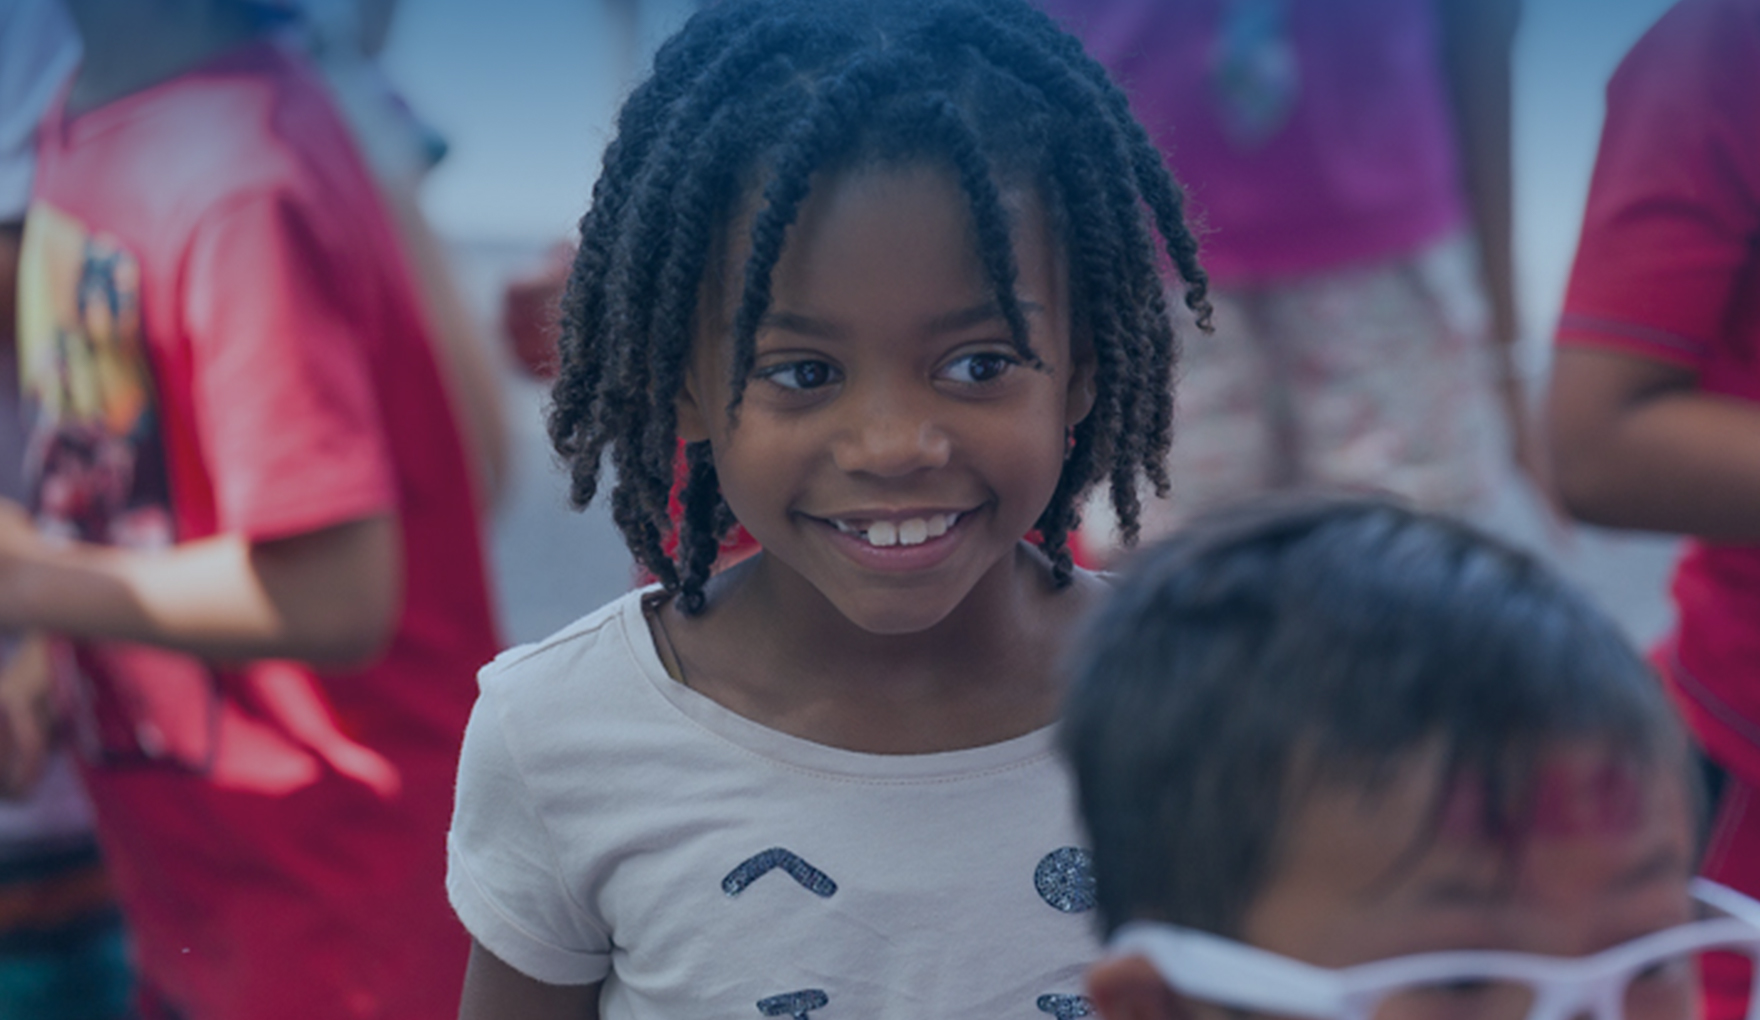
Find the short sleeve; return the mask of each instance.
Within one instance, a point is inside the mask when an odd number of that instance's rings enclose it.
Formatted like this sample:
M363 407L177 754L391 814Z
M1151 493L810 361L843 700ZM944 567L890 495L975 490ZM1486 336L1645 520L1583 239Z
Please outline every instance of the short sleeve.
M1608 113L1585 214L1584 227L1558 331L1560 344L1614 348L1699 370L1715 356L1728 331L1728 317L1752 268L1760 225L1760 77L1760 6L1723 0L1686 0L1663 18L1630 53L1607 86Z
M580 985L602 981L610 972L610 939L574 902L561 875L553 841L508 740L493 686L486 683L466 730L461 757L453 822L448 838L448 892L454 910L473 937L503 961L532 977L551 984Z
M203 456L213 483L219 529L267 540L304 533L393 510L397 498L395 473L377 403L372 370L378 315L365 274L378 270L350 263L347 251L292 196L270 193L239 198L207 217L196 229L182 279L183 326L189 345L191 399Z

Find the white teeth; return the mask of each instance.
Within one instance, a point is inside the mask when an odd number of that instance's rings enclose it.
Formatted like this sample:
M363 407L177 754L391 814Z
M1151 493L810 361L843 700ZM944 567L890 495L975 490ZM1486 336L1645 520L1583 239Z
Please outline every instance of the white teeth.
M831 519L830 523L842 533L861 536L870 544L877 547L889 547L897 545L910 546L921 544L929 539L943 536L950 530L960 517L959 513L932 514L926 518L912 518L897 522L878 520L868 522L865 531L837 519Z

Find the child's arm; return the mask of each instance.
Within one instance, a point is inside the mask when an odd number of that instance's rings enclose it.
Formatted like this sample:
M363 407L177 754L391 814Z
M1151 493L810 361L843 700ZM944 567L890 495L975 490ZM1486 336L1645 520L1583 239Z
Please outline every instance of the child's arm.
M163 551L136 551L79 543L55 544L43 540L19 506L0 501L0 627L16 630L38 629L84 638L129 640L175 648L216 659L292 658L317 663L349 663L372 657L391 636L402 599L399 529L390 515L373 516L282 539L254 542L233 533L184 543Z
M1603 135L1584 215L1583 230L1559 326L1550 425L1561 495L1573 513L1600 523L1689 533L1717 541L1760 542L1760 404L1707 391L1703 379L1738 393L1751 383L1760 339L1747 296L1760 269L1755 254L1760 235L1760 112L1749 100L1760 87L1760 22L1746 6L1707 4L1674 7L1639 41L1609 81Z
M53 676L46 641L39 633L0 641L6 647L0 653L0 797L24 797L33 791L42 775L51 748L54 717L52 702Z
M0 222L0 355L16 359L15 337L17 284L22 237L22 223L17 221Z
M1745 543L1760 542L1760 406L1699 391L1695 372L1667 362L1593 348L1563 347L1559 351L1552 382L1550 426L1558 489L1572 515L1599 524L1691 534L1714 540Z
M460 1020L597 1020L600 985L562 986L543 983L511 967L473 940L465 981L459 1016Z

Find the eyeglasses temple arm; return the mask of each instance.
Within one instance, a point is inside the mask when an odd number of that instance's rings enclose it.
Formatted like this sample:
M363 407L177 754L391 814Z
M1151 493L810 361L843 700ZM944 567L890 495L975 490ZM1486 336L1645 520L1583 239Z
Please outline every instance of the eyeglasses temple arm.
M1109 942L1109 956L1141 955L1150 961L1174 990L1194 999L1277 1015L1330 1020L1343 1014L1345 991L1333 972L1207 933L1158 925L1122 925Z

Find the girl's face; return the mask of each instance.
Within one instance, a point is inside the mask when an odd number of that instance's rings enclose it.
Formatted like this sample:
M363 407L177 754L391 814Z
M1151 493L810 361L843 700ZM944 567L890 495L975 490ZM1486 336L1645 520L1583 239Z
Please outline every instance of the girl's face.
M1012 572L1020 541L1049 503L1063 467L1068 431L1093 403L1093 362L1073 359L1066 273L1037 196L1012 193L1017 291L1041 370L1020 363L979 261L966 198L951 172L920 166L855 170L815 182L773 275L773 302L756 335L756 363L735 424L727 415L730 323L740 301L737 285L707 286L680 410L680 435L688 441L709 439L725 500L766 552L770 566L799 576L855 624L874 634L915 634L944 620L985 578ZM746 231L737 228L721 276L729 282L743 279Z

